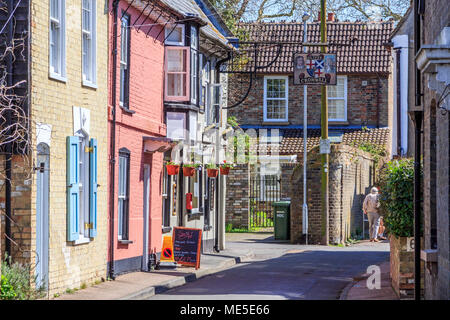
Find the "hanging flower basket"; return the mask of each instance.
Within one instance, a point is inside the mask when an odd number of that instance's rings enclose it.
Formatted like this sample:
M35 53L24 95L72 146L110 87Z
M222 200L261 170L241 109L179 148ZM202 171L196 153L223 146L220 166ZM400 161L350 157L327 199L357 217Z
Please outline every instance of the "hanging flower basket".
M228 175L231 168L231 165L226 163L226 161L224 161L224 162L220 167L220 174L223 175Z
M167 164L166 166L168 175L177 175L179 172L179 167L181 166L174 164Z
M190 177L194 176L196 168L194 167L185 167L187 166L183 167L183 174L184 176L188 176Z
M212 178L216 178L218 175L219 170L217 169L207 169L207 171L208 177Z

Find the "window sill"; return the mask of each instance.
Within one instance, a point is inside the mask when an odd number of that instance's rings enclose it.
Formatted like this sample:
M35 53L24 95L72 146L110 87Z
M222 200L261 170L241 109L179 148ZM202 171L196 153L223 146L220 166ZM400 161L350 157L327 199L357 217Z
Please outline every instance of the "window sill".
M128 240L122 239L124 240L119 240L117 241L121 244L131 244L134 242L132 240Z
M165 45L176 46L184 46L184 42L177 42L167 41L166 39L165 44Z
M133 110L131 110L123 106L120 106L120 107L123 111L124 112L130 114L134 114L137 112Z
M98 89L98 88L97 84L84 80L82 82L82 86L87 87L94 89Z
M172 227L162 227L162 233L168 233L172 231Z
M74 246L75 245L80 245L85 244L90 242L90 238L82 237L79 238L79 239L72 242Z
M264 120L263 123L265 125L286 125L286 126L290 124L289 121L276 121L268 120Z
M65 83L67 83L67 78L55 73L51 72L49 74L49 78L51 79Z
M328 123L329 121L329 125L349 125L349 122L344 120L330 120L329 118Z

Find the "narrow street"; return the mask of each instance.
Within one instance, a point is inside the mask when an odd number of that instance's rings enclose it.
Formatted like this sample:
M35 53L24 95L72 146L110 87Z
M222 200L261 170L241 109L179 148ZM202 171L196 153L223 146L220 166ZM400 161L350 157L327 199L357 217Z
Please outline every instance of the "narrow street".
M291 245L285 242L277 241L269 234L227 234L227 250L250 249L254 252L254 256L230 269L199 279L199 280L154 296L150 300L178 299L183 300L221 300L225 299L238 300L246 300L323 299L339 299L340 294L347 284L355 277L366 272L368 266L377 265L389 259L389 242L379 243L362 242L348 247Z

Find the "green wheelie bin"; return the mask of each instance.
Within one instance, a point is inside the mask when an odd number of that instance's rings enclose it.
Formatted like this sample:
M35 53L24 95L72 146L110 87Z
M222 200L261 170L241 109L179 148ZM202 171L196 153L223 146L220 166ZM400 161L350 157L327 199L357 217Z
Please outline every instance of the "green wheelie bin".
M290 240L290 201L278 201L271 204L274 208L274 240Z

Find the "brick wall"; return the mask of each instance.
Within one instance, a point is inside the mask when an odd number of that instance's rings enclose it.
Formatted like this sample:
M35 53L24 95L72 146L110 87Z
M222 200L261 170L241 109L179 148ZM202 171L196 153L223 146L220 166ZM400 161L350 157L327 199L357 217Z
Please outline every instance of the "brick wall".
M450 140L450 112L445 113L434 107L444 90L445 83L436 91L429 88L429 75L422 76L424 121L423 127L424 133L423 153L424 165L424 225L425 249L430 249L432 234L436 235L438 255L437 268L425 269L425 299L450 299L450 209L449 190L450 160L449 150ZM443 28L448 26L450 19L450 13L447 0L431 0L426 2L424 19L421 19L422 27L422 43L427 45L436 43L437 39Z
M29 165L29 158L17 155L12 157L11 206L12 210L11 215L11 255L14 261L22 263L31 263L31 258L31 222L32 218L31 213L31 169ZM5 253L5 224L7 219L5 209L5 189L4 170L3 172L5 156L0 156L0 212L1 224L0 233L2 236L0 239L0 253ZM0 254L1 259L5 256Z
M226 212L226 217L225 221L226 225L230 223L235 227L243 227L247 228L249 225L249 209L250 211L249 194L250 178L248 165L238 165L232 169L227 177Z
M67 289L78 287L84 283L89 284L106 277L107 231L107 119L107 101L108 13L105 9L104 2L97 2L97 88L86 87L82 85L81 24L81 1L66 0L66 62L67 78L65 82L54 80L49 77L49 1L31 1L31 76L32 82L31 103L32 133L36 133L36 123L52 125L50 153L50 182L49 225L50 242L49 257L49 296ZM90 110L90 137L98 140L98 196L97 237L87 244L74 245L66 240L66 136L73 136L73 105ZM35 246L36 230L34 214L36 210L36 179L34 175L31 187L32 191L31 211L34 215L31 222L32 246ZM32 254L32 260L36 259Z
M119 273L133 271L140 268L140 260L143 250L144 165L150 165L149 231L149 249L160 251L162 243L162 191L161 187L163 164L163 155L160 151L153 154L144 154L143 149L143 136L166 137L166 126L164 123L163 98L164 62L164 33L161 26L142 26L140 31L135 28L130 28L130 40L129 53L130 69L129 92L129 109L133 112L128 112L119 107L120 93L120 21L119 23L118 50L116 70L116 112L115 155L109 155L116 158L115 173L115 189L114 202L115 214L114 229L117 235L118 225L118 178L119 174L118 153L121 148L127 148L130 152L129 225L129 240L133 243L123 244L119 242L117 236L114 239L114 260L122 262L116 263L115 272ZM121 16L120 12L127 10L133 23L142 13L124 1L119 1L119 21ZM113 57L110 51L109 68L109 84L110 88L109 105L112 110L112 83ZM109 43L112 48L114 20L111 13L109 27ZM113 121L109 121L109 138ZM152 20L148 19L146 23L151 24ZM113 2L109 2L111 11ZM113 120L111 112L109 120Z
M321 186L321 170L319 148L315 147L308 153L307 164L307 193L308 215L308 244L319 244L321 240L321 198L320 194ZM302 233L302 208L304 200L303 197L303 159L302 155L298 155L298 159L299 164L293 169L293 173L290 179L291 185L290 232L290 239L291 243L304 243L305 239Z
M354 237L362 232L362 204L365 197L376 182L375 169L375 164L370 154L344 145L332 145L332 151L330 155L329 188L329 231L330 243L343 243L350 237ZM321 238L321 228L322 224L321 213L321 172L320 155L316 146L308 155L307 183L309 243L319 243ZM291 243L303 242L302 227L303 181L303 162L299 159L299 164L295 169L292 177L291 206Z
M414 272L415 268L414 259L414 251L407 251L407 237L397 237L390 235L390 274L392 287L400 299L414 299ZM421 273L422 271L421 281L422 295L423 293L423 285L424 281L423 276L424 269L423 262L421 264Z
M349 125L353 125L388 126L391 117L388 104L392 103L388 94L389 90L390 80L387 76L382 75L378 76L377 75L347 75L347 121ZM238 123L256 125L262 125L263 123L264 76L258 75L248 96L239 108L234 108L229 110L229 116L236 116ZM293 78L289 76L289 97L288 124L299 125L303 123L303 86L293 85ZM308 86L308 125L320 125L320 86ZM230 77L230 85L229 102L233 103L239 100L244 94L248 87L246 84L242 84L236 74ZM367 85L363 86L361 81L366 81ZM330 121L330 125L334 124Z

